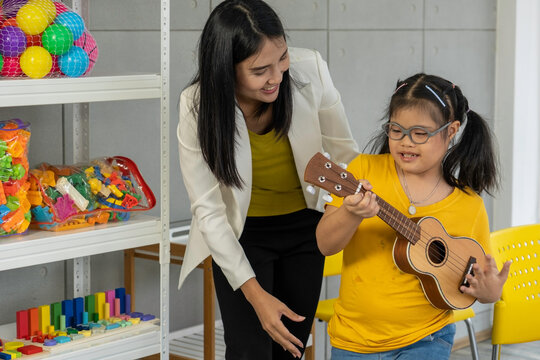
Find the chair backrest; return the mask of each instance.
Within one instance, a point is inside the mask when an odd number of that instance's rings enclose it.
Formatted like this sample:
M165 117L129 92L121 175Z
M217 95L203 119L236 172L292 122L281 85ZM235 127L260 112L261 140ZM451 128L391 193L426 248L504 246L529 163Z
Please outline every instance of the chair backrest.
M512 262L508 279L504 286L501 298L494 306L494 313L492 339L492 344L508 344L540 340L540 286L540 224L534 224L507 228L492 232L490 242L491 252L500 270L503 263L509 260Z
M342 269L343 257L343 251L341 251L337 253L336 254L325 257L325 262L324 266L323 275L324 277L337 275L341 274Z

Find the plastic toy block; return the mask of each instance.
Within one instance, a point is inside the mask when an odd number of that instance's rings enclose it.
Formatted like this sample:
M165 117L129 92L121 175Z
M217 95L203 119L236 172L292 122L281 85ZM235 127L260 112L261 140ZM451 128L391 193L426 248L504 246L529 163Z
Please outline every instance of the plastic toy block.
M0 217L2 218L6 215L11 211L5 204L1 205L0 206Z
M79 333L75 334L70 334L70 337L72 341L79 339L84 338L84 335L83 335Z
M131 312L131 296L130 294L126 294L124 304L125 308L123 313L126 314L132 313Z
M77 329L73 328L67 328L66 333L67 331L67 335L76 334L78 333Z
M126 312L125 309L125 301L126 293L125 288L121 287L123 288L116 288L115 291L115 298L121 299L120 300L120 313L123 314Z
M6 342L3 347L4 347L4 351L15 351L20 347L24 346L24 343L23 343L19 341L12 341L10 342Z
M22 356L23 355L19 352L14 350L6 350L8 351L4 351L12 355L12 359L21 358Z
M83 312L82 317L82 324L86 325L87 323L88 325L88 312L84 311L86 312Z
M150 314L146 314L142 316L141 320L143 321L147 321L151 320L155 318L155 316Z
M50 315L50 305L43 305L38 307L39 315L39 330L40 330L42 334L47 334L49 329L51 316Z
M131 312L129 315L133 318L141 318L144 314L140 312Z
M109 303L107 302L105 302L103 306L104 318L105 320L109 320L110 316L110 311L111 307Z
M73 300L69 299L67 299L62 301L62 314L65 315L65 326L70 328L73 324L73 320L74 315L73 311L74 309L73 304Z
M119 323L114 323L107 325L105 328L105 330L110 330L114 329L119 328L121 327Z
M20 310L22 311L17 311L16 316L16 331L17 335L16 335L18 339L23 339L29 336L29 314L28 310Z
M88 319L92 320L94 315L92 315L96 312L95 303L95 296L93 295L89 295L85 296L85 309L88 314ZM88 322L83 322L83 324L86 324Z
M58 343L58 344L70 342L71 340L72 339L68 336L58 336L53 339L54 340Z
M113 290L109 290L105 291L105 300L109 305L110 309L109 316L114 315L115 311L114 310L115 300L114 302L115 296L115 291Z
M44 346L53 346L57 345L57 341L54 339L46 339L43 343Z
M89 203L89 201L72 185L69 182L66 177L62 177L57 180L56 186L56 190L64 195L68 195L74 202L77 207L82 211L86 209Z
M66 327L66 316L64 315L60 315L60 326L59 330L61 331L65 331Z
M119 298L115 298L114 301L114 316L119 316L120 314L121 303Z
M39 317L38 308L30 308L29 310L28 308L29 316L29 335L32 336L37 334L39 330Z
M12 355L6 352L0 352L0 359L12 359Z
M104 319L103 318L104 313L103 310L103 305L105 302L105 293L103 292L99 292L95 294L95 311L98 315L98 320Z
M134 317L136 318L131 318L130 321L132 324L136 325L140 323L141 319L142 318Z
M24 355L30 355L42 352L43 351L41 347L33 345L26 345L17 349Z
M0 181L0 204L6 204L6 198L3 185Z
M91 331L89 330L83 330L79 332L81 334L85 337L87 337L91 336Z
M51 323L56 329L60 329L61 328L60 323L60 317L62 314L62 306L60 302L57 302L50 305L51 313Z
M82 315L84 311L84 300L82 297L78 297L73 299L74 313L74 322L72 326L83 323L82 322Z

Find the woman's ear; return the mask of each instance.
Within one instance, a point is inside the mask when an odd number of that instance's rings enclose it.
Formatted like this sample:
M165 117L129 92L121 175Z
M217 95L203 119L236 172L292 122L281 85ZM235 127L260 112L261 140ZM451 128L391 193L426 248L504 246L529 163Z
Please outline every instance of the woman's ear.
M461 124L458 120L455 120L449 125L448 130L449 140L451 140L455 137L459 130Z

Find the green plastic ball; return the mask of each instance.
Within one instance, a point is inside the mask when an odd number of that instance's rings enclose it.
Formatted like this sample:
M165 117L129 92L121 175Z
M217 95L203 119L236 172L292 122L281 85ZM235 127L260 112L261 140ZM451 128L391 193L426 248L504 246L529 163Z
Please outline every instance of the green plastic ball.
M72 32L66 26L58 24L54 24L47 27L43 33L42 38L43 47L50 53L54 55L62 55L68 52L72 46L74 41Z

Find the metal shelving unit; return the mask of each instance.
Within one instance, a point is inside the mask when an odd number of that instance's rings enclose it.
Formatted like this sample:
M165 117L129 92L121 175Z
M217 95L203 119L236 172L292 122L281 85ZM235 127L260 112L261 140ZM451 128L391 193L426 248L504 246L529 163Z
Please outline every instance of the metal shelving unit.
M55 104L73 104L73 162L89 161L89 121L88 104L93 102L147 99L160 99L160 159L161 163L160 184L160 217L154 217L138 214L126 222L112 223L79 230L57 232L31 231L24 235L0 238L0 271L64 260L72 260L72 280L74 297L90 295L90 265L89 256L104 253L159 243L160 281L160 321L154 326L146 326L141 330L110 336L86 346L76 347L66 353L51 354L47 359L134 359L158 353L162 359L169 359L169 266L170 260L169 227L169 55L170 33L170 0L160 0L160 31L161 65L159 74L136 74L75 78L39 79L0 79L0 107L8 107ZM73 0L72 9L88 19L88 0ZM0 325L0 333L12 333L15 338L15 324Z

